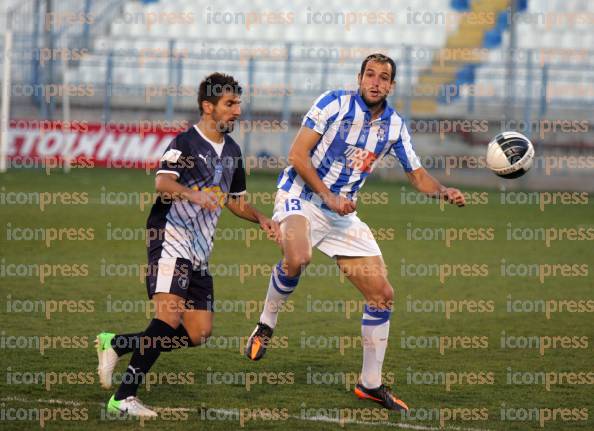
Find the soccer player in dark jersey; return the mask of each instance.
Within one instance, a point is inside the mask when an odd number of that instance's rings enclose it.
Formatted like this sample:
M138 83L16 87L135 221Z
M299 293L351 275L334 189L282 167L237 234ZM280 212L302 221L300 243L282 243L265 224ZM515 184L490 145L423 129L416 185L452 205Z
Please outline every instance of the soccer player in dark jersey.
M155 186L160 195L151 210L147 223L148 267L146 278L148 296L155 304L155 317L143 332L126 334L100 333L97 337L98 371L101 387L111 388L113 371L118 360L127 353L133 353L118 390L108 401L107 408L109 412L125 412L133 416L154 417L157 413L141 403L136 395L138 387L161 353L182 347L196 346L206 341L211 332L213 315L213 280L208 271L208 261L218 220L224 205L238 217L257 223L272 238L278 238L278 225L245 202L246 182L240 147L229 135L240 115L240 98L242 89L233 77L214 72L199 85L198 101L201 117L199 122L175 138L166 149L156 175Z

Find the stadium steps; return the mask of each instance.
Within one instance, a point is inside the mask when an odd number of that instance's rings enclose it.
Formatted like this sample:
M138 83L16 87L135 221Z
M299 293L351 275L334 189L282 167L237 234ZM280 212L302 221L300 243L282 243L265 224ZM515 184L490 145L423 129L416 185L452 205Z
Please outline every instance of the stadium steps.
M482 61L480 50L486 33L496 25L499 14L509 7L509 0L476 0L471 3L470 12L462 17L458 29L449 36L444 47L440 49L434 57L431 66L421 72L414 93L422 97L415 97L412 103L412 112L417 115L437 113L439 97L444 97L445 86L456 81L457 76L463 64L475 64Z

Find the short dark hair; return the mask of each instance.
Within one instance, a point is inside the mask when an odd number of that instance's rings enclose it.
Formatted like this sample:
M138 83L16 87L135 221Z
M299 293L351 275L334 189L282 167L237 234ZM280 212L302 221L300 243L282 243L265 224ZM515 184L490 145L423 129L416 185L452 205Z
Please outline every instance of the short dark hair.
M394 81L396 74L396 65L393 59L383 54L379 53L375 53L366 57L363 62L361 66L360 74L363 75L367 64L369 61L373 61L381 63L389 63L391 67L391 81Z
M242 95L242 88L236 80L230 75L215 72L207 76L199 85L198 98L198 104L201 116L203 113L202 102L207 101L216 105L220 99L225 93L229 92L236 95Z

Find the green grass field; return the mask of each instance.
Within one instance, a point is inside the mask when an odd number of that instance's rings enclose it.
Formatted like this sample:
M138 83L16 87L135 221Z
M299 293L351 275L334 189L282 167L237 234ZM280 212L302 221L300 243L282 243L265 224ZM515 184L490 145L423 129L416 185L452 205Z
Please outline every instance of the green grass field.
M257 302L263 301L269 279L262 272L279 260L279 250L271 242L223 238L216 242L211 262L220 272L215 278L215 298L225 308L216 314L213 340L210 346L163 354L153 370L157 376L187 379L156 384L138 394L149 405L165 409L162 419L141 423L105 417L101 407L111 393L100 388L95 377L96 359L93 342L98 331L129 332L143 330L149 319L144 311L145 287L139 277L129 273L145 262L145 247L139 235L149 211L133 204L109 205L101 202L111 192L123 192L120 196L152 191L153 179L140 171L88 169L47 176L40 171L12 171L1 177L2 340L1 367L4 376L0 379L3 429L36 429L35 412L54 415L43 424L48 429L126 429L142 425L148 429L340 429L393 428L434 429L443 426L447 429L519 430L543 428L553 430L594 429L592 308L544 312L508 312L508 300L520 300L527 310L536 301L592 299L594 251L591 240L553 240L548 248L544 240L507 240L508 222L512 228L592 228L594 211L591 195L588 203L546 205L542 212L538 204L503 205L499 193L491 191L463 209L427 204L402 204L403 184L370 182L363 191L387 194L388 204L359 205L359 216L377 231L396 297L384 372L413 411L409 419L377 409L375 404L357 400L352 393L352 379L360 369L361 358L359 293L333 273L333 261L316 251L311 272L305 276L291 298L292 308L281 314L276 332L280 344L256 364L241 356L238 338L249 335L258 319ZM40 228L93 228L92 235L47 242L34 231L30 240L14 240L28 229ZM26 200L37 192L80 192L89 199L85 204L48 204L43 208ZM410 235L439 235L436 228L484 228L484 240L468 239L468 233L449 229L466 238L448 243L443 239L414 240ZM274 192L274 176L250 175L247 188L253 192ZM229 233L253 226L226 212L218 225ZM37 265L56 270L43 279L28 272ZM441 307L439 300L458 311L414 312L413 305L429 310ZM534 271L535 264L564 264L570 267L540 266L543 282ZM58 343L39 350L34 337ZM527 276L502 276L502 265L522 274ZM107 237L132 232L132 239L116 241ZM72 301L52 312L50 301ZM257 202L257 206L270 214L273 205ZM18 191L24 204L10 204ZM539 373L547 373L548 390ZM511 384L510 375L517 381L534 384ZM134 309L120 311L122 303ZM118 273L107 276L116 264ZM511 340L502 347L503 335ZM249 390L241 380L250 379Z

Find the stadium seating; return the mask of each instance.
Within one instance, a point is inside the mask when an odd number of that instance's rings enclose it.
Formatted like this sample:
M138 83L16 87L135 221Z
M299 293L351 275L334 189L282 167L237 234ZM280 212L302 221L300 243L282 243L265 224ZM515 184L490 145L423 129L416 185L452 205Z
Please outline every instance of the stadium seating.
M99 83L105 82L105 67L98 68L97 64L102 61L106 64L106 53L111 50L115 52L113 77L114 83L143 85L168 83L159 80L168 76L168 58L154 58L156 50L166 50L171 39L175 40L175 50L182 56L184 84L195 83L198 75L202 75L213 69L212 52L229 52L232 61L218 62L229 72L247 78L247 62L231 52L231 47L236 51L272 47L284 50L287 42L293 44L291 57L294 61L291 81L295 91L319 91L322 80L324 57L329 56L330 62L350 48L352 52L338 62L348 74L349 82L353 80L353 67L349 63L358 63L367 51L383 49L390 52L403 44L425 47L430 53L414 61L416 70L429 65L432 51L441 47L455 26L445 20L446 14L453 14L450 0L402 0L397 12L377 0L367 1L364 9L357 1L316 1L308 3L308 8L296 8L284 2L256 0L249 8L241 7L240 3L232 1L218 7L204 0L175 0L145 4L133 1L126 2L120 16L110 27L109 34L97 38L94 43L95 51L81 62L78 73L78 79L86 78ZM284 57L274 59L256 55L255 76L260 82L284 84L285 79ZM271 24L245 24L249 14L262 16L270 12L293 14L293 21L287 25ZM147 23L146 16L172 12L176 14L173 19L193 16L191 24ZM384 13L390 23L369 25L362 16L372 13ZM359 22L348 26L347 13L359 14ZM227 24L208 25L218 19L224 19ZM312 58L303 47L312 48L315 54ZM417 73L415 69L412 78L412 83L416 82ZM412 12L417 14L413 23ZM399 50L394 57L401 57ZM222 60L218 54L214 60ZM352 46L359 47L358 53ZM316 19L315 23L304 25ZM436 18L435 13L443 13Z
M363 5L357 0L314 0L298 7L279 0L255 0L248 6L237 0L218 4L205 0L165 0L145 2L133 0L111 0L119 5L110 24L92 33L90 51L80 62L71 64L73 81L103 85L107 79L108 57L112 55L112 83L131 91L142 92L143 86L178 84L194 87L201 77L214 70L232 73L247 85L249 57L253 57L253 79L261 85L282 86L289 83L291 93L307 102L327 86L353 86L358 63L368 52L384 50L398 61L399 98L408 91L415 95L425 93L411 90L422 85L437 86L456 85L460 95L447 99L438 93L421 99L421 112L432 114L465 105L472 85L492 89L497 100L504 94L508 43L511 36L507 13L509 0L400 0L397 8L380 0L368 0ZM526 73L526 53L516 56L515 93L520 94L526 90L526 79L530 75L532 95L537 98L541 93L542 66L547 65L548 86L581 83L591 86L594 76L592 65L594 56L588 49L594 45L594 28L588 20L594 13L594 2L587 0L524 0L519 2L520 12L517 23L517 48L534 51L531 74ZM436 67L438 55L445 47L474 46L489 50L485 58L475 59L469 63L457 62ZM460 19L461 13L489 8L499 13L495 24L472 28ZM593 92L557 91L548 98L551 103L576 100L580 103L592 103ZM293 18L283 24L262 22L270 12ZM58 47L80 36L80 28L59 37ZM386 24L369 24L369 13L382 14L390 20ZM18 0L0 1L0 15L13 6L19 4ZM586 18L571 24L566 19L581 14ZM75 0L66 0L55 7L73 7ZM167 55L173 41L173 60ZM290 45L290 66L286 67ZM354 17L357 21L351 24L346 21ZM299 103L291 109L303 109ZM408 55L405 45L412 49ZM176 66L171 74L170 64Z
M579 103L594 103L594 92L591 84L594 79L592 64L594 60L589 51L594 44L594 27L590 24L594 10L594 2L585 0L528 0L527 9L518 16L517 25L517 45L519 49L532 50L532 85L531 94L535 97L539 97L542 90L542 68L545 64L548 68L547 89L566 88L566 91L553 91L547 95L549 102L561 104L579 99ZM475 84L479 87L492 86L499 97L504 96L506 50L510 37L509 25L503 32L502 44L490 50L488 61L478 65ZM518 87L515 93L521 95L525 94L527 87L527 63L526 54L515 58L517 63L515 74ZM587 91L581 91L575 86L581 84Z

